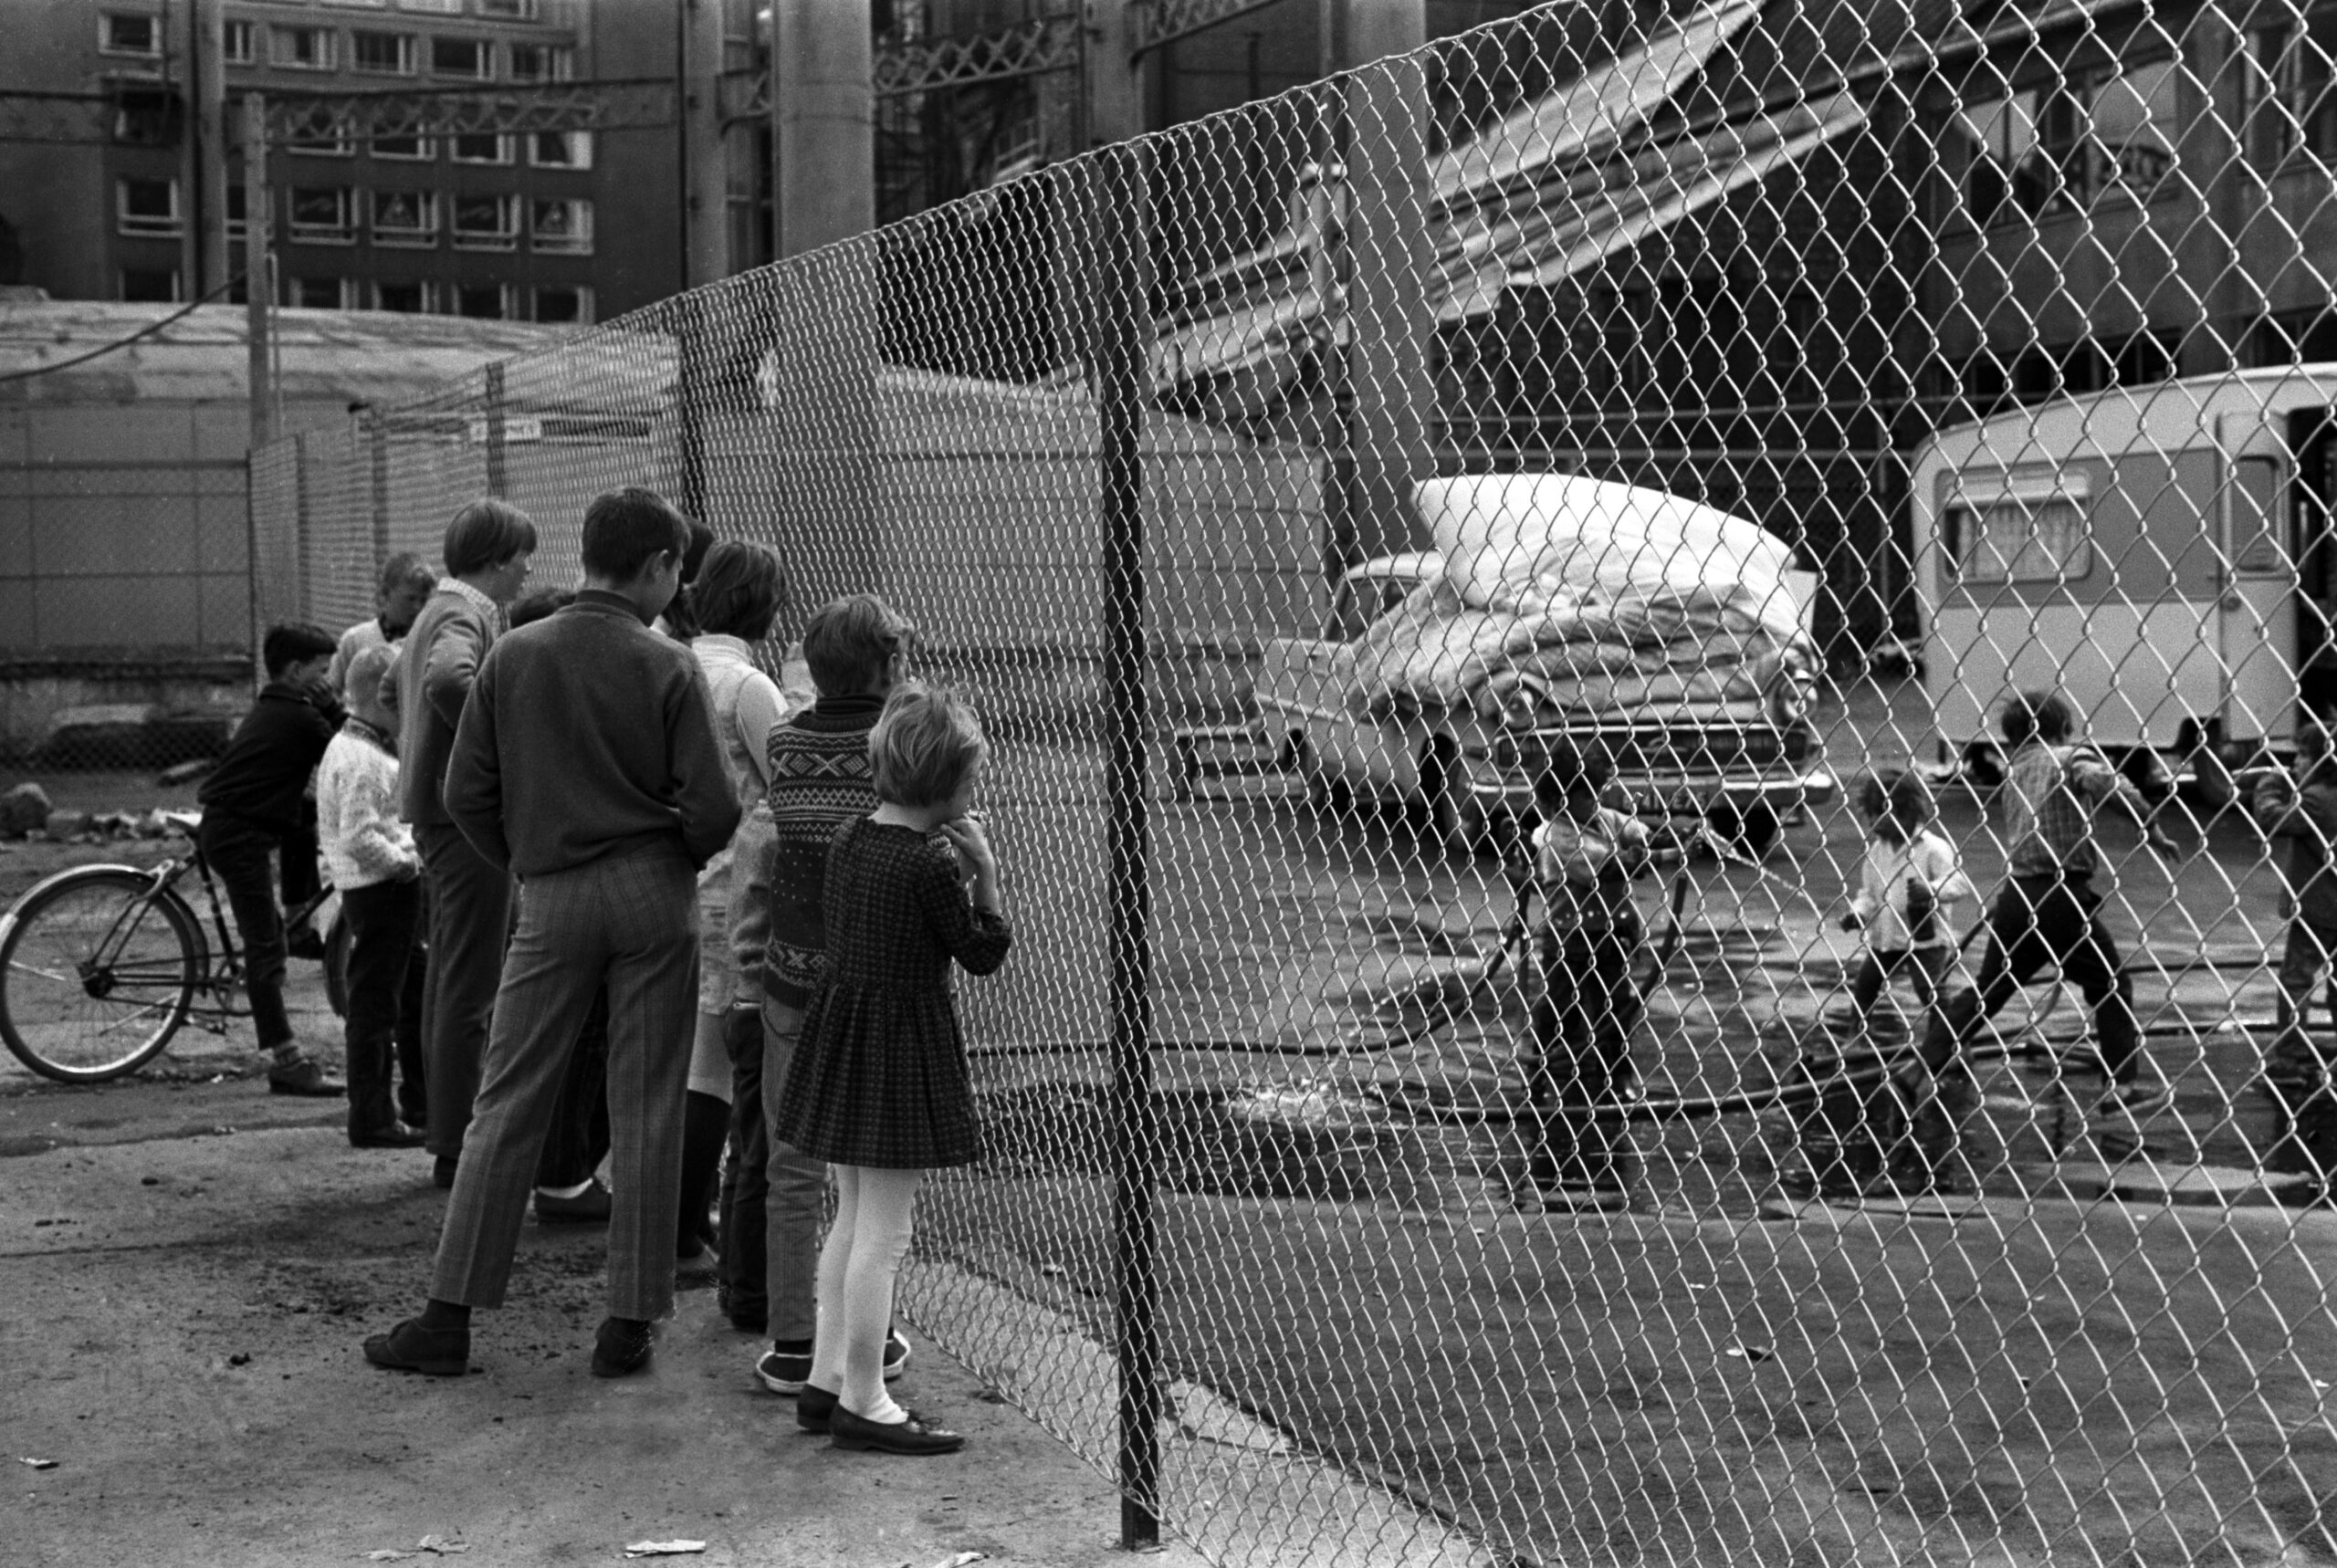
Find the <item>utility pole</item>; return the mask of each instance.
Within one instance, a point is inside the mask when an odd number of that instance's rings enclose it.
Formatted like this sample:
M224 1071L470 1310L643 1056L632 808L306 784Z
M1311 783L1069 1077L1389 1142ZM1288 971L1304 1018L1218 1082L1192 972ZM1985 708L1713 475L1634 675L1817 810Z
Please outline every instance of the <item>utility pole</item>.
M273 208L267 173L267 127L264 96L255 91L243 99L243 163L246 194L246 280L248 355L247 366L251 448L256 452L274 438L274 392L269 340L272 293L267 249L267 220Z
M760 369L769 405L792 415L780 422L770 494L778 540L807 604L850 591L886 591L876 455L882 445L876 406L883 288L874 245L875 183L873 59L869 0L786 0L773 7L770 120L773 141L774 254L802 264L777 269L753 324L726 324L728 332L763 345Z
M221 0L189 0L190 40L187 71L191 136L195 170L188 187L194 196L194 220L198 229L198 266L192 277L189 298L201 298L225 283L233 272L226 235L226 136L225 82L225 26Z
M875 227L875 171L873 48L869 0L791 0L774 8L771 122L777 169L776 254L781 257L800 255L834 241L867 233Z
M1423 286L1432 260L1424 206L1429 88L1419 53L1427 41L1423 0L1323 0L1321 14L1335 69L1344 74L1336 89L1346 133L1337 154L1344 172L1344 227L1347 277L1346 314L1351 335L1344 369L1348 395L1342 440L1352 466L1332 485L1331 551L1345 563L1415 548L1412 485L1433 475L1431 438L1435 390L1430 368L1433 329Z
M677 19L680 134L683 156L686 287L694 287L720 280L732 270L728 229L728 186L719 86L725 63L724 9L720 0L686 0Z

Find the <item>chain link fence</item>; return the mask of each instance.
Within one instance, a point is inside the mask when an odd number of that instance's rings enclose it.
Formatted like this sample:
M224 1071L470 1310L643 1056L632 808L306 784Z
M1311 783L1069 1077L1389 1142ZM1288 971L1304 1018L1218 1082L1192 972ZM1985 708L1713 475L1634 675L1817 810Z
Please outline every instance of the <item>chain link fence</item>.
M2337 1559L2330 1022L2316 999L2332 808L2311 713L2331 698L2336 9L2104 3L1811 7L1716 3L1554 7L1077 161L607 324L417 402L257 453L251 476L264 618L360 619L383 557L434 549L456 506L502 494L538 520L540 580L572 580L582 504L611 485L649 483L718 529L778 548L802 612L840 591L875 589L917 622L921 669L977 696L998 747L984 786L1020 936L1001 974L961 988L990 1154L929 1187L903 1301L915 1321L1122 1484L1130 1506L1227 1562L2310 1562ZM2015 744L2059 718L2007 697L2059 688L2082 747Z

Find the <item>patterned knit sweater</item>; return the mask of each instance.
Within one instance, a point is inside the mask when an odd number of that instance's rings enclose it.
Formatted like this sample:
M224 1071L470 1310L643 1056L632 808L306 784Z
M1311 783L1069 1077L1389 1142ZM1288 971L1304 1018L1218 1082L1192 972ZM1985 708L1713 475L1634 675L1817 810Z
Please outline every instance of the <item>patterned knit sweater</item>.
M828 850L839 827L876 809L867 741L884 705L879 695L825 697L770 734L769 803L773 836L756 863L739 862L731 910L731 942L739 972L737 1002L759 1004L763 996L802 1009L817 985L826 946L823 908Z

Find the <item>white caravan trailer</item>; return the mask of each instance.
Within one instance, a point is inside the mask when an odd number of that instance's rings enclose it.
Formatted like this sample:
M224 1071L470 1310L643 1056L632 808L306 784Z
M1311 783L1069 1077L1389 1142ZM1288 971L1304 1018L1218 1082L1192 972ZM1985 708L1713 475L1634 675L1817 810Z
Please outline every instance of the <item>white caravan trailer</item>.
M1941 761L1969 760L1993 746L1996 706L2011 690L2058 686L2083 708L2093 738L2114 753L2183 753L2216 742L2225 760L2291 743L2300 693L2316 705L2337 698L2337 664L2324 612L2337 585L2329 524L2337 362L2208 376L2107 392L2019 410L1940 432L1916 452L1912 476L1913 546L1925 683L1941 737Z

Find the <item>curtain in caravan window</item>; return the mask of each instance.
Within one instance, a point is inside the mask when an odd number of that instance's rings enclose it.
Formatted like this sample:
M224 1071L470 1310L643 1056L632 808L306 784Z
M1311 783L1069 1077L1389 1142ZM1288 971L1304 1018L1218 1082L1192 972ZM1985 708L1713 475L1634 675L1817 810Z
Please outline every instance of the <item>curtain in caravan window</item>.
M2092 554L2085 497L2059 494L2028 496L2010 493L1957 497L1947 511L1957 575L1965 582L2026 582L2074 580L2091 573Z

